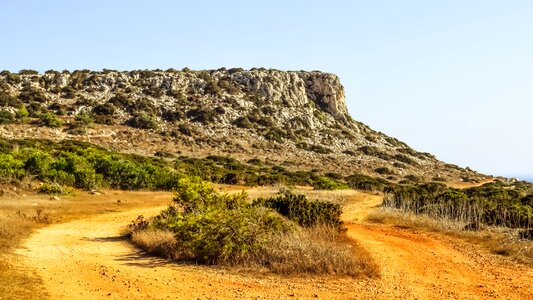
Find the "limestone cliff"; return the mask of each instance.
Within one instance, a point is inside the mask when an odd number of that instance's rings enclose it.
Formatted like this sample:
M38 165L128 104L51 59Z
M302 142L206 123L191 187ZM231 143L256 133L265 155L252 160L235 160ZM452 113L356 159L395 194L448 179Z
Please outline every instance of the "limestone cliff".
M123 72L107 70L101 72L85 71L63 72L49 71L42 75L27 71L16 74L0 72L0 106L13 114L24 105L35 119L47 111L58 115L66 122L63 128L53 129L25 124L3 125L0 129L0 134L5 137L44 137L52 139L78 139L91 141L120 151L133 152L149 155L159 152L202 156L212 154L227 155L240 159L258 158L281 164L294 169L310 169L347 174L358 172L381 176L395 181L425 179L444 179L475 178L478 174L439 161L429 154L415 151L402 142L375 131L351 118L346 108L344 89L336 75L317 71L285 71L262 69L222 69L207 71L176 70L137 71ZM80 132L72 129L77 124L75 118L82 115L89 116L97 123Z

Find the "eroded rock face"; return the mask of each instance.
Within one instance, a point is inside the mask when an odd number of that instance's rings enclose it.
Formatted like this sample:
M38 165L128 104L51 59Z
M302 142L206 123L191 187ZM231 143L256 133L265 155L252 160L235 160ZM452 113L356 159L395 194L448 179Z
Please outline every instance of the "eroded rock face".
M14 113L23 103L34 117L49 112L59 114L68 126L61 129L48 129L29 125L8 127L0 126L0 136L12 138L46 136L53 140L74 138L95 141L117 150L150 154L158 150L233 155L251 158L259 156L279 162L292 161L294 166L341 172L347 174L351 172L376 173L375 169L389 170L376 175L401 180L405 176L432 178L438 173L441 177L459 176L461 169L449 167L428 154L415 151L402 142L387 136L351 119L346 108L344 89L337 75L316 71L282 71L262 68L249 70L224 69L204 71L183 70L118 72L109 70L101 71L47 72L43 75L0 73L0 98L3 108ZM67 130L79 113L89 114L100 125L94 126L83 136Z

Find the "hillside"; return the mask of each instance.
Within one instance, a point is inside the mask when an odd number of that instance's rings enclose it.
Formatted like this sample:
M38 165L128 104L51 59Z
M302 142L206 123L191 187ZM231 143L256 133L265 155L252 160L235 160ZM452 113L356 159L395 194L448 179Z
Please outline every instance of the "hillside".
M344 89L336 75L315 71L284 71L261 69L223 69L209 71L169 70L119 72L111 70L97 72L85 70L70 72L47 71L44 75L27 69L16 74L5 71L0 74L0 136L7 139L36 138L58 141L70 139L90 142L117 151L148 156L156 155L204 157L210 155L228 156L243 162L256 159L293 170L314 170L339 173L345 175L360 173L396 181L438 180L443 181L481 181L484 175L439 161L432 154L417 152L399 140L376 131L350 117L346 107Z

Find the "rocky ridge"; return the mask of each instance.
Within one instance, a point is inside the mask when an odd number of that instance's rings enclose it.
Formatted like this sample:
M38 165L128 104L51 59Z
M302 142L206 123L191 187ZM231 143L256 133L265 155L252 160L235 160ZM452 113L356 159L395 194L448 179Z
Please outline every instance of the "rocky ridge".
M401 141L374 130L350 117L346 107L344 89L336 75L317 71L282 71L262 68L249 70L223 68L209 71L167 70L118 72L113 70L61 72L49 71L42 75L32 71L22 71L17 74L6 72L0 73L0 109L13 115L13 123L0 125L0 136L10 138L45 138L55 140L70 139L85 140L120 151L151 155L157 154L202 156L211 155L223 155L246 161L255 158L282 165L288 168L305 170L316 169L322 172L336 172L344 175L359 173L382 177L394 181L439 180L447 181L482 180L483 175L442 162L430 154L416 151ZM37 126L39 117L47 113L58 115L64 125L58 128ZM16 120L15 116L23 105L34 121L29 123ZM95 124L79 125L80 116L88 116Z

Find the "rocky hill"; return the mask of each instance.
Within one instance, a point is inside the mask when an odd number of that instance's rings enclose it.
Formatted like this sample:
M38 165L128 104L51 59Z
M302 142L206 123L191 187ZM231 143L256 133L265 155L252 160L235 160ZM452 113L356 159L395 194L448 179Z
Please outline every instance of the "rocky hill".
M268 69L223 69L209 71L167 70L121 72L112 70L97 72L85 70L70 72L47 71L44 75L27 69L16 74L4 71L0 75L0 136L7 138L42 138L54 140L74 139L87 141L123 152L169 156L184 155L200 157L211 155L229 156L241 161L256 159L281 165L294 170L317 170L345 175L359 173L386 178L392 181L441 180L443 181L481 180L484 176L475 172L439 161L431 154L417 152L401 141L374 130L350 117L346 107L344 90L337 75L315 71L283 71Z

